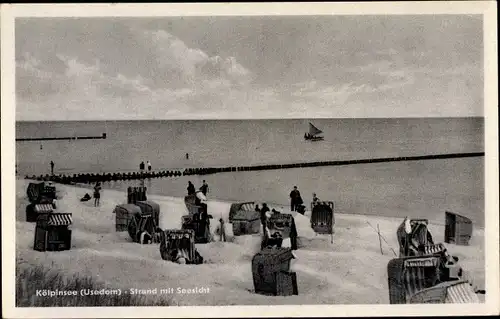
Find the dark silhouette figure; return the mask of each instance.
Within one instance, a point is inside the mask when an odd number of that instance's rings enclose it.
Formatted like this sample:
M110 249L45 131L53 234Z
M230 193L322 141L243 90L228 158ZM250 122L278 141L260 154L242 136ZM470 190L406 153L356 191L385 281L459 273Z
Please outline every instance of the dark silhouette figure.
M197 192L196 191L194 184L193 185L191 181L188 182L187 192L188 190L188 195L193 195Z
M97 182L94 188L94 197L95 201L94 202L94 206L99 206L100 202L100 192L102 188L100 182Z
M54 175L54 167L55 165L53 161L50 162L51 171L51 175Z
M203 182L203 183L201 187L200 188L201 192L206 196L208 192L209 188L208 185L204 179Z
M142 161L139 166L141 172L144 171L145 167L145 163Z
M302 204L301 201L302 201L300 193L297 188L297 186L294 186L294 188L291 192L290 194L291 202L291 211L295 211L298 206Z
M189 159L189 154L187 152L185 156L186 156L186 159Z

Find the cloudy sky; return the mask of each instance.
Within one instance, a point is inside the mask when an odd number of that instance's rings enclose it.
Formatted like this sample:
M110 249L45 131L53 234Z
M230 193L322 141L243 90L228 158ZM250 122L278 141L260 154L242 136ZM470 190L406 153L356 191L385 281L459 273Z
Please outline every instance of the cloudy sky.
M17 120L148 119L207 118L398 117L454 116L483 116L483 44L481 16L421 15L411 16L199 17L131 18L16 18L16 72Z

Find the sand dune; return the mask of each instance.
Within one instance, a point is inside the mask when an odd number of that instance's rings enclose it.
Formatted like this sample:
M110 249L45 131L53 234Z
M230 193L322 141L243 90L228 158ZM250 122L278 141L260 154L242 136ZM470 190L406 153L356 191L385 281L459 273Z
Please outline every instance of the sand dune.
M126 202L126 193L110 190L103 190L100 208L93 207L93 202L82 203L78 199L90 190L83 188L57 184L59 195L58 210L74 214L72 250L63 252L38 252L33 250L34 224L25 222L25 208L28 203L26 195L27 180L18 180L16 185L17 195L16 251L18 259L30 264L52 265L69 274L78 273L91 275L110 286L125 289L133 288L152 289L173 288L174 294L164 296L177 305L320 304L380 304L388 303L386 264L394 255L391 248L397 251L396 229L402 220L398 219L358 215L337 215L333 245L328 236L316 235L309 226L308 211L305 216L294 214L299 236L299 248L296 252L297 259L293 261L292 269L297 272L299 296L283 297L268 297L253 293L251 259L260 247L260 237L256 235L233 237L229 230L228 242L214 242L196 247L207 262L202 265L178 265L161 259L158 245L140 245L132 242L126 232L115 233L113 209L116 205ZM478 287L484 287L484 231L476 228L469 247L446 245L453 254L459 256L462 263L475 279ZM161 210L160 227L164 229L180 228L182 215L188 214L183 199L163 196L152 195L148 198L158 203ZM214 234L218 218L228 219L230 203L209 201L209 213L215 216L210 227ZM209 289L209 293L180 294L174 292L179 288L205 287ZM436 242L443 238L444 226L431 223L430 228ZM380 250L378 237L374 229L378 225L387 242L382 242L383 255ZM275 207L284 213L288 212L286 208Z

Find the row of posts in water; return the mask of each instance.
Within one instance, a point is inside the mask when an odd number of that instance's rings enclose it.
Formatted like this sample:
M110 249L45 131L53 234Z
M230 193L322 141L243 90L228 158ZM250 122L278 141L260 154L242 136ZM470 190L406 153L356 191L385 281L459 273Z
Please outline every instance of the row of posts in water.
M484 152L476 153L464 153L446 154L404 157L380 158L334 161L323 161L303 163L266 165L210 168L189 168L182 170L166 170L153 172L149 171L118 173L93 173L66 175L51 175L27 176L24 178L42 181L51 181L64 184L81 183L89 183L126 180L139 180L155 178L174 177L197 175L203 175L228 172L271 170L312 167L327 166L332 166L360 164L405 161L439 159L449 158L472 157L484 156Z

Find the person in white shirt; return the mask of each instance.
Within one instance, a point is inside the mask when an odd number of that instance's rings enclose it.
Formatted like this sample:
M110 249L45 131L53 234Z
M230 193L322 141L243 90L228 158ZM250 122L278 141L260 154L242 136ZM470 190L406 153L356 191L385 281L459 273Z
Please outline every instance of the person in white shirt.
M148 170L149 171L151 171L152 167L151 162L149 161L147 162Z

